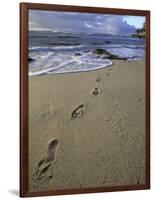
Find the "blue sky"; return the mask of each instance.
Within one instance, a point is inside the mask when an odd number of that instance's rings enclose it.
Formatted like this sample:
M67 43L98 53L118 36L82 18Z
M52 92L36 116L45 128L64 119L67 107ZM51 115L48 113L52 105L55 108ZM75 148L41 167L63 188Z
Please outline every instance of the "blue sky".
M142 26L145 21L145 17L133 16L112 15L108 14L96 14L69 12L44 11L38 10L29 10L29 30L37 30L35 31L44 30L48 30L58 32L62 32L75 33L80 32L88 34L92 33L109 34L113 34L128 35L134 33L136 29L142 27Z

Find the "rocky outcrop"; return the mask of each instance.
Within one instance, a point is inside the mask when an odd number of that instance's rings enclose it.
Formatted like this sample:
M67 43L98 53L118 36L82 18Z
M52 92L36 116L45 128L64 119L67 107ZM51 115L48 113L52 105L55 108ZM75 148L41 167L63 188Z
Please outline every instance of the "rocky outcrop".
M146 24L144 23L142 28L140 28L136 29L136 33L132 34L132 37L141 38L145 38L146 34Z
M114 55L103 49L96 49L92 52L95 54L100 57L107 59L110 59L114 60L112 59L119 60L125 60L129 59L126 57L120 57L116 55Z
M139 38L145 38L145 33L141 34L132 34L132 37Z
M32 58L28 57L28 62L31 62L36 61Z

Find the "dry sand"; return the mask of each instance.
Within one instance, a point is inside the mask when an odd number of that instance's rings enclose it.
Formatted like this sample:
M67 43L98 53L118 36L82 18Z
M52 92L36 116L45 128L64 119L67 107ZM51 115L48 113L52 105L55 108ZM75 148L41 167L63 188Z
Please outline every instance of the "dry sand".
M114 61L113 66L102 69L89 72L79 73L72 73L53 75L34 77L29 78L29 191L35 191L71 188L75 188L98 187L116 185L143 184L145 181L145 89L145 62L141 61L128 62L124 61Z

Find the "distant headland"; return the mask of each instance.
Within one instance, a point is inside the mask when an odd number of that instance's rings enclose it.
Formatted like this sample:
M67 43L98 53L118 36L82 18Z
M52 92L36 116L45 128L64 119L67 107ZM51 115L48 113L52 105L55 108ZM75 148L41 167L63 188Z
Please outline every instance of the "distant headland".
M145 38L146 32L145 23L144 23L142 28L140 28L136 29L136 33L132 34L132 37L141 38Z

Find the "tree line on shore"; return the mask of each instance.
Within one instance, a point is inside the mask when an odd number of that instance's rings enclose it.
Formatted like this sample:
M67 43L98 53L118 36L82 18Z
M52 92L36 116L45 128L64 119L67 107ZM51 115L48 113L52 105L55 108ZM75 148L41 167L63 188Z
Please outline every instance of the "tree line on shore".
M142 28L140 28L136 29L136 33L132 34L132 37L143 38L145 38L146 30L146 26L145 21Z

